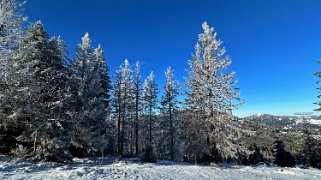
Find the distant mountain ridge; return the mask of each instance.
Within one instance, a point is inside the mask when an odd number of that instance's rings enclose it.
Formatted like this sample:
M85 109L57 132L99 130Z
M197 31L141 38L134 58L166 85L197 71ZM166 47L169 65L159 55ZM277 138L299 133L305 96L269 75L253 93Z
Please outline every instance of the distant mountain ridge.
M301 126L303 121L301 116L282 116L267 114L259 113L253 115L242 118L241 119L241 120L246 121L256 122L257 123L275 128L280 129L295 128ZM320 127L321 129L321 119L317 116L305 116L307 117L303 117L309 122L310 122L311 126L316 128Z

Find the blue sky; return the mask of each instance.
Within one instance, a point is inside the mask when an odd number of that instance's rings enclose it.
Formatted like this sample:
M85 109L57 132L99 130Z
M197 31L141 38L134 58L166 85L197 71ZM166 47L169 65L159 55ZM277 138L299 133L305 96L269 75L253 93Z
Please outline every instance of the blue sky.
M296 112L310 112L317 107L312 103L317 101L316 80L313 73L321 69L317 62L321 57L321 0L315 0L161 0L68 0L29 0L25 7L25 13L31 22L40 19L51 36L61 35L65 41L72 57L77 44L85 33L89 32L95 46L100 42L105 51L112 74L127 57L133 65L137 59L143 62L142 69L144 78L153 70L160 88L162 88L165 81L164 72L167 66L171 66L175 71L176 78L182 83L187 75L184 69L188 68L186 61L190 59L199 33L202 32L201 25L204 20L214 27L233 61L230 69L236 71L242 98L245 99L245 104L234 112L239 116L245 116L257 113L266 113L282 115L292 115Z

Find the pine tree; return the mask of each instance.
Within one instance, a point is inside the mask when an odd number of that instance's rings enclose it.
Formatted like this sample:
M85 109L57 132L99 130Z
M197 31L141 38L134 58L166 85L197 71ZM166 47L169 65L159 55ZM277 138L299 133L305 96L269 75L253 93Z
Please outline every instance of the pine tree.
M140 110L141 98L140 100L141 93L141 89L140 72L140 64L138 60L136 63L135 70L134 85L134 89L135 107L135 152L137 157L139 150L138 140L139 128L139 117L138 117Z
M321 111L321 101L314 103L319 106L316 110L315 108L315 111ZM317 78L321 78L321 71L315 73L314 74ZM319 91L319 95L316 97L321 98L321 87L318 87L317 90ZM317 81L317 82L318 86L321 82L321 80ZM318 64L321 64L321 61L318 61Z
M117 118L117 155L121 155L121 121L122 105L121 107L122 101L121 85L122 81L122 75L120 70L117 70L115 76L114 84L113 89L113 104L115 115Z
M21 10L22 6L26 3L21 3L15 0L2 0L0 3L0 49L2 56L0 57L3 57L4 53L10 53L10 50L16 46L18 43L20 39L21 41L23 31L22 30L21 24L27 20L28 19L21 14Z
M147 143L145 151L141 159L144 162L156 162L156 155L153 146L152 130L154 125L153 118L155 111L157 107L157 100L158 92L157 85L154 79L155 78L153 72L150 73L150 74L144 82L143 86L142 97L143 103L142 103L145 110L145 112L148 117L148 143Z
M5 100L1 99L2 98L8 98L4 96L9 95L11 90L13 82L11 81L13 73L15 73L15 69L18 57L22 53L18 51L18 46L22 39L23 33L24 32L21 24L28 19L21 14L21 9L24 3L20 3L14 0L2 0L0 3L0 55L1 53L0 59L0 124L7 126L9 125L5 122L12 121L7 119L7 114L13 112L9 112L11 108L9 104L5 103L4 104Z
M148 127L149 131L149 135L148 136L149 142L148 146L151 147L152 147L152 131L153 117L155 110L157 107L157 98L158 92L157 85L154 79L155 78L153 72L151 72L147 79L144 82L143 86L142 97L145 110L146 109L148 117L149 117L149 123Z
M13 98L11 96L16 89L14 85L15 83L13 77L16 71L15 65L19 56L20 52L17 51L19 43L21 42L22 36L24 31L21 25L27 18L21 14L21 9L24 3L20 3L14 0L2 0L0 3L0 70L0 142L2 142L0 146L0 153L4 154L8 154L15 146L15 142L16 134L20 132L21 130L16 118L13 117L14 113L13 109L16 108L14 103L9 100Z
M72 67L74 74L74 82L77 82L78 89L75 91L77 99L76 115L75 138L78 138L72 143L78 148L82 149L84 154L82 155L87 155L92 151L96 151L100 150L101 140L102 142L103 137L101 133L105 128L106 126L105 120L106 116L106 109L105 105L106 99L101 95L106 93L107 89L103 88L102 82L106 82L102 79L100 67L101 63L97 58L93 50L90 45L91 41L87 32L82 39L82 44L78 44L76 51L76 56Z
M191 113L197 116L193 121L199 121L200 124L205 123L207 128L205 130L207 134L206 140L208 143L209 152L216 151L214 145L223 148L224 154L227 156L232 150L234 155L238 152L237 147L234 147L233 138L226 131L234 132L233 127L228 121L231 116L232 110L240 104L241 100L238 98L239 92L238 88L233 87L237 82L234 77L236 73L232 72L225 72L231 63L231 58L225 54L226 50L221 47L222 41L217 39L217 33L204 22L202 26L204 32L199 35L199 39L195 47L195 52L192 57L192 61L188 61L191 70L188 70L189 76L186 80L187 82L185 85L188 90L186 93L186 104ZM231 130L227 130L230 126Z
M70 160L71 157L67 150L68 144L68 138L66 135L66 124L64 124L64 120L61 116L62 108L64 86L67 78L65 72L64 61L61 59L62 55L58 47L58 42L53 39L49 40L49 37L40 21L38 21L30 26L23 40L13 52L17 52L17 58L13 67L14 70L8 79L7 90L5 94L6 98L2 99L10 110L6 112L7 116L12 122L16 122L21 131L16 139L18 145L17 150L23 145L29 155L37 159L48 161L61 161ZM32 147L32 152L29 148ZM14 154L17 152L11 152Z
M300 155L304 158L303 161L304 161L303 163L307 166L312 166L316 165L315 161L313 160L318 156L315 154L316 142L312 135L310 126L310 122L308 122L308 119L303 116L302 115L303 125L302 129L303 137L303 143L304 141L303 147L300 153L302 154Z
M96 59L98 62L100 78L101 78L101 87L106 91L101 94L101 95L105 105L105 111L110 111L110 92L112 87L111 86L111 82L108 72L109 74L109 68L107 65L106 60L103 49L102 48L100 44L99 44L94 53L95 53Z
M132 126L129 121L133 111L133 100L134 102L133 95L133 78L131 74L132 72L129 62L127 59L124 62L116 72L116 74L114 86L114 107L116 111L115 111L118 117L118 155L123 156L125 151L125 146L129 144L125 143L126 139L131 138L131 128ZM126 136L126 134L127 133L130 135ZM130 140L129 143L132 143Z
M285 150L285 148L283 142L279 140L278 140L273 143L274 146L273 147L274 158L275 157L274 163L280 166L285 167L293 167L295 164L295 160L291 153Z
M94 52L99 70L100 80L101 80L100 85L101 90L102 88L101 94L98 95L101 100L100 104L103 105L103 106L101 114L101 118L102 120L106 121L110 118L111 104L111 99L110 95L112 87L111 86L111 81L109 75L109 68L107 65L106 60L103 49L102 48L100 44L97 47ZM105 147L106 147L109 140L105 138L107 136L106 132L104 132L104 136L100 137L102 138L96 142L97 146L100 150L103 157L103 152ZM107 124L105 125L107 122L103 122L105 127Z
M15 67L15 73L12 77L11 81L18 84L12 84L13 89L11 91L11 99L7 99L7 102L13 103L12 108L13 113L11 117L17 120L23 129L23 133L17 138L18 144L30 144L33 142L33 155L37 156L37 148L42 149L38 145L40 139L47 135L41 131L47 128L46 124L47 124L49 118L48 109L45 109L41 106L48 101L45 96L46 80L44 74L47 68L46 65L50 60L50 56L48 40L48 35L45 31L41 23L42 22L37 22L29 27L28 31L19 48L21 53ZM29 138L31 133L32 140Z
M174 134L173 115L178 107L178 102L177 97L179 94L179 86L177 81L175 80L174 79L174 75L172 70L171 67L168 67L166 73L165 71L165 75L167 79L166 83L164 87L165 91L165 95L162 98L161 102L162 106L162 110L165 111L165 112L169 119L170 125L169 132L170 130L170 155L172 162L174 159Z
M126 59L123 64L122 69L121 67L122 81L121 85L122 101L122 120L121 141L121 145L120 149L121 153L121 157L124 153L125 139L125 130L127 125L125 121L128 120L131 107L131 101L132 99L130 95L131 94L132 86L132 74L131 76L132 71L130 68L129 61Z

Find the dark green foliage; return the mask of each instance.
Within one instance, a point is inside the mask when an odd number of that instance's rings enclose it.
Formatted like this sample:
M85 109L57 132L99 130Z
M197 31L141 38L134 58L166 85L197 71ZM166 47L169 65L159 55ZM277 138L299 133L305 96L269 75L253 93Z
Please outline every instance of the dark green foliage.
M266 162L266 161L260 150L257 146L256 144L252 144L250 147L250 150L254 151L253 152L253 154L250 154L248 160L250 165L251 164L257 164L261 162Z
M287 167L294 167L295 165L295 159L291 153L285 150L285 148L283 142L279 140L278 140L273 143L274 147L273 149L274 151L274 156L275 158L274 163L278 165L278 166Z

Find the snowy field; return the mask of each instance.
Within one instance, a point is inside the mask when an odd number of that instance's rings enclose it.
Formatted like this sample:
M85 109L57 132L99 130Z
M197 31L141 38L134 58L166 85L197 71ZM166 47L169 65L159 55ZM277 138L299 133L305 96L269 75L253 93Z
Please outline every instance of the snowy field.
M156 164L141 164L131 160L121 161L117 161L113 158L105 158L102 166L98 165L97 161L78 159L76 159L74 163L68 165L53 163L33 163L29 161L13 160L8 158L2 157L0 163L0 179L67 179L176 179L186 180L191 179L199 180L202 179L244 179L248 180L253 179L287 179L291 180L302 179L321 179L321 171L316 169L284 168L260 166L253 167L247 166L237 166L231 165L227 166L213 165L195 165L187 163L174 163L167 161L160 161Z

